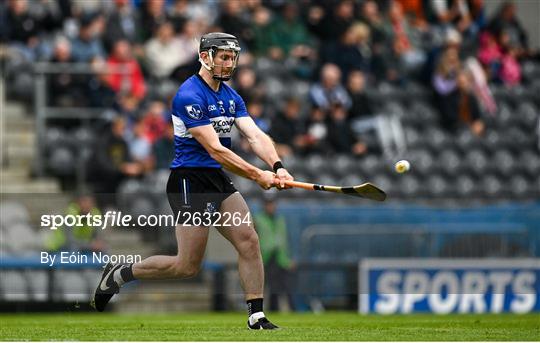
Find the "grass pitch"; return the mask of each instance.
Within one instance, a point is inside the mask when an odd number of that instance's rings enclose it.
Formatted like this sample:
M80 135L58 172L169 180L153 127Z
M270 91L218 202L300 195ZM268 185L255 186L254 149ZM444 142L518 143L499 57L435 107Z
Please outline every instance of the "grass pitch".
M384 316L373 315L365 316L348 312L330 312L318 315L312 314L270 314L269 318L284 329L277 331L250 331L246 329L246 316L242 313L145 314L93 314L77 313L55 314L0 314L0 339L12 341L27 340L54 341L128 341L132 340L143 341L395 341L540 341L540 314L518 315L505 314L497 315L448 315L444 316L428 315Z

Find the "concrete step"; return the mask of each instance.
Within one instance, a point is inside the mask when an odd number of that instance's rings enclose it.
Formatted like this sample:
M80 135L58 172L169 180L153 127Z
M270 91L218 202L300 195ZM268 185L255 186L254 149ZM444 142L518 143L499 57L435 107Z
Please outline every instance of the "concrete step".
M35 122L33 118L23 117L6 117L4 123L6 132L35 132L36 126Z
M7 160L9 164L14 163L19 166L24 165L28 166L31 165L31 161L35 155L35 147L32 145L25 145L7 144Z
M8 127L6 130L4 137L6 145L15 145L13 146L22 145L29 146L33 148L35 147L35 141L36 137L35 132L28 130L15 130Z
M26 107L23 103L8 101L3 108L3 115L5 116L5 120L16 119L26 119L28 118L28 114L26 108Z
M31 158L28 158L23 155L18 155L18 154L10 156L9 157L7 153L4 156L5 159L5 163L3 167L6 168L11 169L11 168L24 170L25 175L26 174L30 174L30 171L32 167L33 159L36 156L32 155Z
M44 179L34 180L20 184L18 183L11 184L2 182L2 193L15 193L13 194L22 193L26 193L30 194L37 193L57 193L61 191L59 183L54 179L48 179Z
M31 193L3 193L1 201L12 201L20 203L25 206L29 214L31 223L37 226L36 227L40 225L42 215L47 214L63 214L71 198L70 194L60 193L45 193L41 194Z
M29 179L29 172L27 168L15 167L11 166L8 168L4 168L0 169L0 176L2 183L11 184L21 182L27 182Z

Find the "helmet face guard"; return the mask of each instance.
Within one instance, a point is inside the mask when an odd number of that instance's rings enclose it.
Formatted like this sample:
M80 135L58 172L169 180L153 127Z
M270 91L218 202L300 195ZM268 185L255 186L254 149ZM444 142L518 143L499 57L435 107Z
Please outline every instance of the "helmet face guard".
M203 67L212 73L213 79L221 81L228 81L232 76L236 68L241 49L235 36L224 33L210 33L203 36L201 39L199 47L199 61ZM230 74L224 74L223 72L224 66L215 64L214 60L219 50L229 51L233 51L233 62ZM202 51L207 51L210 60L209 64L205 63L201 55ZM221 74L215 74L215 66L221 66Z

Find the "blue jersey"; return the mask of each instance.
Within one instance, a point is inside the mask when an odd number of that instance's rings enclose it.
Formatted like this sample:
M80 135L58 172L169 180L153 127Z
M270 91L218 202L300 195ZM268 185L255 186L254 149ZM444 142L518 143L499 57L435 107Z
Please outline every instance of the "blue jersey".
M200 167L221 168L221 166L189 132L188 129L203 125L212 125L217 134L222 145L231 149L231 132L235 118L248 116L245 104L241 97L230 87L221 81L218 92L214 91L198 74L186 80L180 87L172 103L172 119L174 127L175 157L171 165L171 169L182 167Z

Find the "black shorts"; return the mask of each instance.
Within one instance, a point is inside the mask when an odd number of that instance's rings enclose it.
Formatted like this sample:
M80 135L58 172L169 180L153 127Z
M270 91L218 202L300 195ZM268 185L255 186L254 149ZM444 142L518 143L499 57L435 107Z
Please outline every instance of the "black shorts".
M167 185L167 197L174 214L178 218L190 218L189 216L184 216L181 214L187 212L194 214L200 215L206 212L214 212L219 211L222 201L237 191L232 182L222 169L214 168L179 168L171 170ZM183 219L179 222L184 223Z

